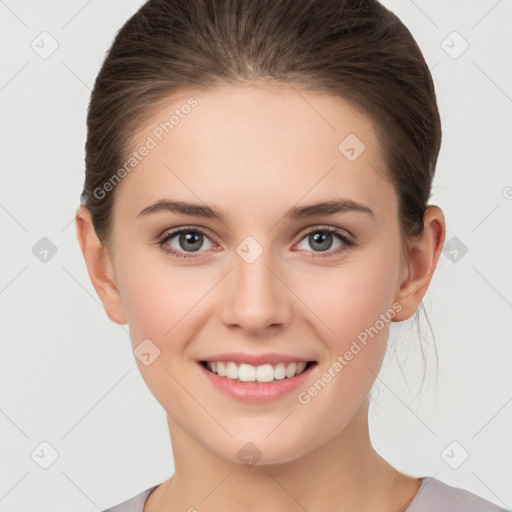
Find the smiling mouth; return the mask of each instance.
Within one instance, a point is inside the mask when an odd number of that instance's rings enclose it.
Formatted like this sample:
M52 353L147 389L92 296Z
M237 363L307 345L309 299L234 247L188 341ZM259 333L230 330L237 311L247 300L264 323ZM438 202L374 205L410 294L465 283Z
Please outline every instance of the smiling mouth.
M207 361L198 362L208 371L221 377L239 382L249 382L270 383L279 380L288 380L301 374L317 364L317 361L299 362L292 362L269 364L265 364L257 366L244 363L238 364L232 361L219 361L215 362Z

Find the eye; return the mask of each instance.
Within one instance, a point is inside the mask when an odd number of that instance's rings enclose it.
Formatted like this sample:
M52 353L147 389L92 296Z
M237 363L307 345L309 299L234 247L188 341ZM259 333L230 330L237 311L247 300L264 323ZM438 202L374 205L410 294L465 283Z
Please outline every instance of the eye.
M205 238L209 240L208 235L202 230L198 228L180 228L180 229L164 234L158 243L165 252L182 259L192 258L197 257L185 251L198 252L203 245ZM170 240L176 238L174 246L169 244Z
M355 245L355 242L344 235L337 229L325 226L321 226L306 232L301 241L306 241L315 251L313 252L325 252L326 254L315 254L311 257L328 257L336 255ZM333 244L333 234L343 243L333 250L330 250Z
M166 253L181 259L186 259L200 257L193 254L200 251L206 239L211 246L205 249L211 249L214 245L211 241L209 235L201 229L196 227L192 228L183 227L163 235L157 243ZM328 257L336 255L357 244L344 235L337 229L326 226L320 226L309 231L304 234L299 245L304 241L308 242L314 250L312 257ZM342 243L332 251L331 249L335 236ZM175 239L173 243L169 243Z

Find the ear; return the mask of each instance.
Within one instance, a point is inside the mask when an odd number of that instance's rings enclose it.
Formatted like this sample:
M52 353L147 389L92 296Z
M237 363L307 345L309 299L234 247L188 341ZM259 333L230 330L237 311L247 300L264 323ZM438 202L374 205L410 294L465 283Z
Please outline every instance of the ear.
M120 294L117 287L114 269L108 249L99 239L94 229L90 212L87 208L80 206L75 213L76 233L87 268L89 276L94 287L103 304L107 315L111 321L120 324L127 324L126 317Z
M393 321L402 321L411 317L418 307L428 288L442 250L446 234L446 226L443 211L436 206L429 206L424 212L424 226L423 233L411 240L408 245L407 262L399 284L399 288L395 296L395 302L401 304L402 308L394 317Z

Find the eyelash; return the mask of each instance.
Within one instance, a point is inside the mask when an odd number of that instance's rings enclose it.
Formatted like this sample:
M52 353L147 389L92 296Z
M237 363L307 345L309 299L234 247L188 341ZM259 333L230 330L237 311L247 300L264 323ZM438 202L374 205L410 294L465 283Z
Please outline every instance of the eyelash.
M332 251L325 251L329 256L325 256L319 252L314 254L313 258L319 257L326 258L337 255L343 251L355 246L357 244L345 236L337 229L325 226L319 226L304 233L299 242L308 236L315 233L333 234L338 236L344 245ZM192 228L181 228L165 234L159 239L158 244L167 254L171 254L177 258L184 259L196 258L199 257L185 252L179 252L169 246L165 247L164 246L169 240L182 233L200 233L209 238L211 237L202 229L196 227Z

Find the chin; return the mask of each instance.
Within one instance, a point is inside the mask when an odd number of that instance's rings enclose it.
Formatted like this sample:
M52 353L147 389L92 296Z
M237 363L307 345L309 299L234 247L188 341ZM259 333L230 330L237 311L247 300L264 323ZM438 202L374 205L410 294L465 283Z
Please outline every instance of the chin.
M248 436L242 436L238 435L233 439L227 440L220 445L217 443L209 446L212 451L227 461L239 464L248 468L256 466L262 468L266 466L274 466L291 462L301 457L313 448L312 443L302 437L292 442L286 434L281 435L277 435L272 439L266 438L267 434L263 434L259 437L252 432L248 432Z

